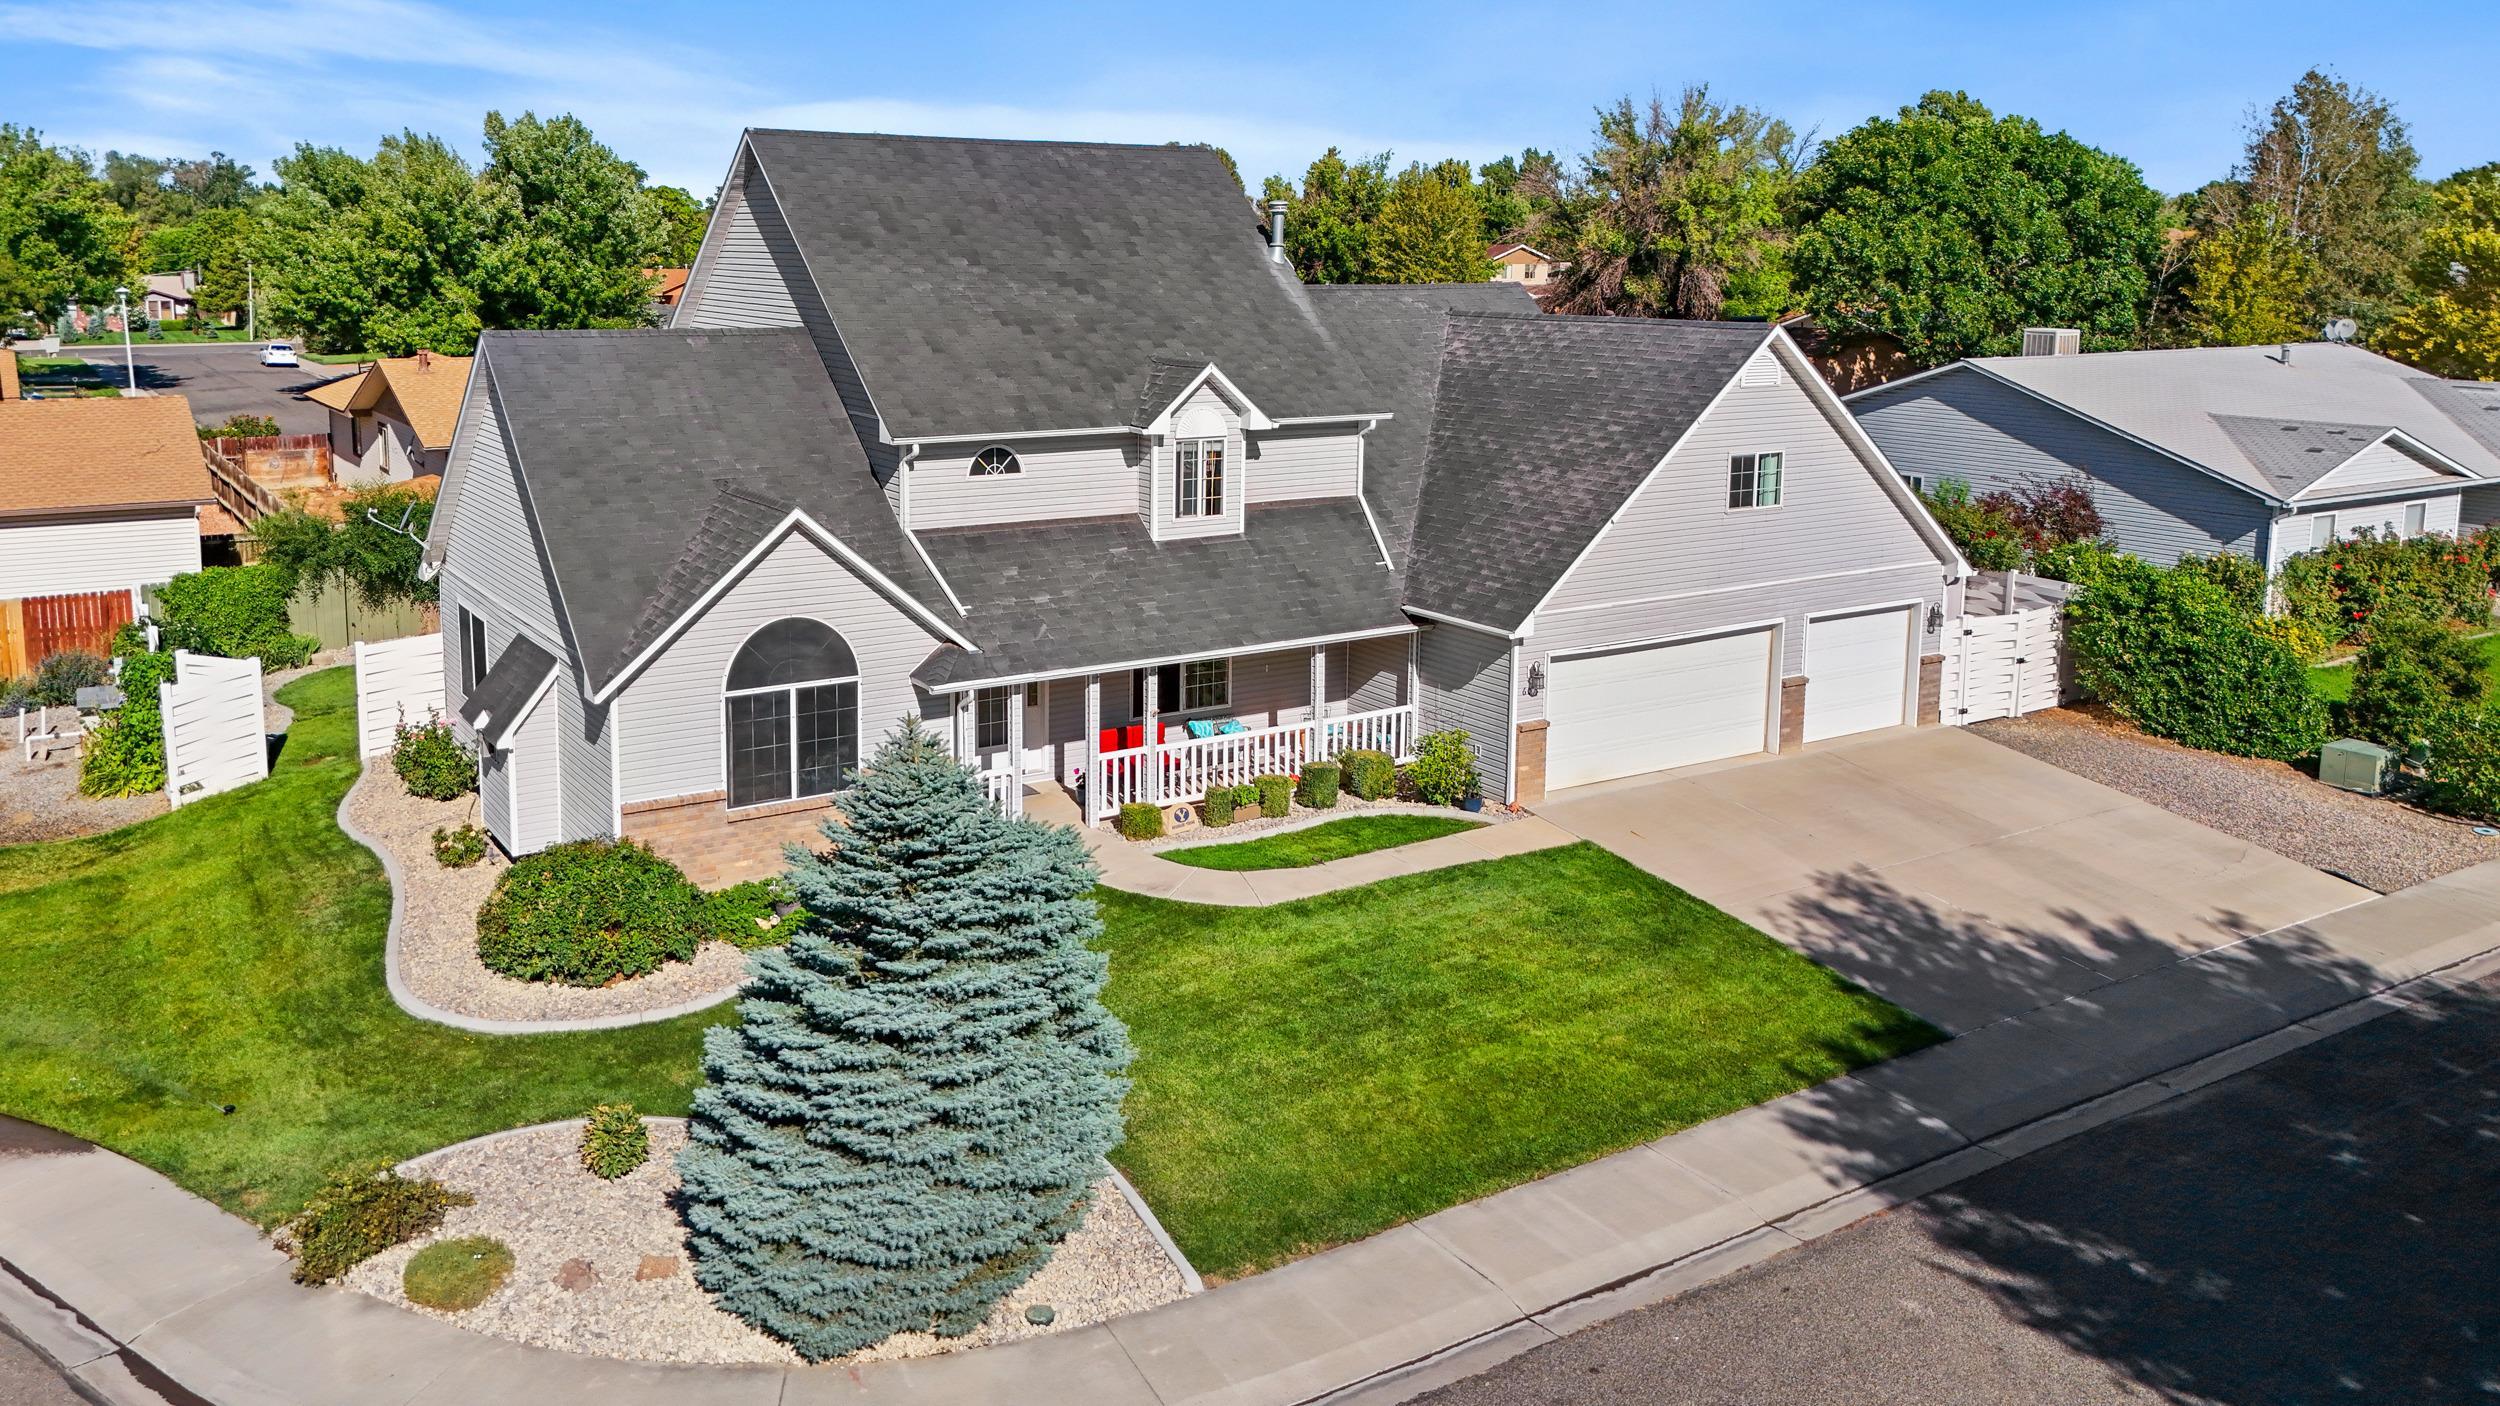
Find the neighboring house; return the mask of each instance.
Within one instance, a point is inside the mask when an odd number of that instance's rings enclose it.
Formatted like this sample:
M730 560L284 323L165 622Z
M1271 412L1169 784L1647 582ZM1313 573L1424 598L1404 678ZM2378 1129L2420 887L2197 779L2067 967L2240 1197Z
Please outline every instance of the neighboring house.
M1497 243L1489 247L1487 256L1496 266L1495 281L1518 283L1533 289L1542 289L1548 284L1563 265L1531 246L1518 243Z
M347 485L400 481L444 472L472 362L470 357L438 355L422 351L411 357L382 359L353 374L313 386L304 396L328 409L334 480Z
M201 569L201 508L211 500L210 485L188 402L181 396L0 401L0 600L129 591Z
M2072 334L2042 328L2026 338L2036 355L1972 359L1854 394L1848 405L1899 470L1927 488L1950 477L1983 492L2075 477L2088 480L2110 536L2120 548L2165 565L2187 555L2238 554L2278 570L2286 559L2364 527L2386 534L2457 533L2500 516L2500 387L2443 381L2357 347L2334 343L2077 354Z
M742 142L671 328L488 334L481 341L425 559L441 583L448 713L485 748L485 820L509 851L608 833L645 839L708 883L777 870L781 842L812 840L846 775L902 717L922 719L1012 808L1030 786L1073 784L1097 819L1129 800L1167 804L1356 745L1409 755L1422 731L1467 728L1490 799L1534 801L1547 789L1933 717L1938 620L1957 609L1961 560L1785 335L1769 325L1541 317L1523 289L1487 285L1305 288L1241 209L1237 185L1204 150L750 131Z
M649 271L654 283L650 302L659 308L673 308L681 302L691 269L681 268L656 268Z
M172 322L192 317L195 309L195 291L199 282L197 271L179 271L147 274L144 278L139 310L145 318L155 321Z

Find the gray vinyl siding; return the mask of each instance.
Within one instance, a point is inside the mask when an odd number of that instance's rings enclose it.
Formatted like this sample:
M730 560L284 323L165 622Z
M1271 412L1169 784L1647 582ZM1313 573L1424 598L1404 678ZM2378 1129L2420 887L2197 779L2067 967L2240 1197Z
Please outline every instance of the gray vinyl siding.
M461 595L473 605L483 601L509 627L520 628L560 658L569 656L555 616L550 578L529 519L523 510L508 444L502 432L496 403L492 393L470 397L467 409L470 420L462 446L464 458L456 476L460 496L456 534L444 559L443 576L461 581Z
M2091 478L2094 499L2112 538L2123 549L2165 566L2185 555L2258 554L2271 507L2256 496L1968 368L1958 368L1894 388L1881 389L1850 403L1860 422L1900 473L1921 477L1930 488L1945 478L1965 480L1978 492L2062 479L2077 472Z
M1151 499L1152 521L1157 537L1167 540L1239 534L1243 528L1247 465L1240 414L1210 385L1202 385L1172 412L1175 424L1194 407L1212 408L1221 418L1225 429L1225 459L1223 467L1221 515L1186 519L1175 518L1177 484L1175 480L1177 440L1157 445L1152 453Z
M1346 661L1345 711L1353 714L1397 706L1404 701L1412 642L1412 636L1392 636L1378 639L1355 641L1342 647Z
M717 230L709 257L690 274L688 287L672 320L672 326L695 328L789 327L804 325L774 250L768 246L747 194L749 161L723 190L712 220Z
M2418 493L2459 488L2463 482L2391 443L2381 443L2362 450L2304 489L2298 497L2312 498L2362 494L2377 491L2392 493L2411 491Z
M2460 496L2460 531L2469 532L2500 520L2500 487L2481 487L2465 490Z
M1354 496L1358 489L1360 439L1353 429L1344 425L1312 429L1298 428L1260 433L1247 440L1247 502L1254 503Z
M513 819L518 843L507 841L507 848L516 854L534 853L562 840L564 771L559 736L557 691L569 691L569 682L559 677L517 729L507 737L503 751L508 754L515 769L513 793L519 812Z
M860 756L865 759L902 716L946 718L944 704L922 697L908 676L939 642L926 629L801 532L790 533L706 609L625 687L615 704L620 786L625 803L719 791L725 788L722 692L730 660L754 631L779 618L798 616L818 619L842 634L854 653L860 673Z
M1432 623L1418 636L1419 734L1454 729L1466 730L1476 755L1481 788L1487 797L1507 801L1511 794L1511 643L1507 638L1443 622Z
M1148 451L1143 440L1133 437L1104 437L996 442L1016 453L1021 471L1010 475L975 476L969 472L974 456L989 445L968 443L928 450L908 467L909 526L916 530L988 524L1118 516L1139 511L1140 466Z
M611 835L615 829L615 806L611 768L611 707L586 703L573 670L566 666L553 686L553 697L541 707L555 709L557 749L561 774L561 839L569 841Z
M511 790L512 779L511 754L500 750L487 754L481 767L480 787L485 828L507 852L521 853L512 825Z
M2455 536L2461 529L2461 495L2453 487L2441 486L2434 491L2397 492L2364 500L2315 505L2275 520L2271 548L2267 562L2270 571L2280 570L2289 557L2314 550L2318 520L2332 515L2334 534L2347 539L2360 529L2369 528L2381 536L2402 535L2407 506L2418 503L2425 507L2424 533Z

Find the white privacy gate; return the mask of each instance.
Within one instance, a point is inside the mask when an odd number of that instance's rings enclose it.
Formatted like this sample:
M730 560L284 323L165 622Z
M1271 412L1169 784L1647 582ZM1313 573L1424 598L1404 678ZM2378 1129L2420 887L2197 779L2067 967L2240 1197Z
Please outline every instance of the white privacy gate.
M166 790L174 807L266 778L268 771L268 737L263 710L262 669L257 658L230 659L179 650L175 652L175 677L159 688L166 758Z
M370 643L354 644L359 757L369 757L389 752L393 745L395 729L403 723L422 723L442 717L444 708L442 639L438 633Z
M2058 706L2061 702L2062 608L2049 606L1995 615L1973 615L1951 622L1945 643L1941 697L1941 721L1950 726L2015 716Z

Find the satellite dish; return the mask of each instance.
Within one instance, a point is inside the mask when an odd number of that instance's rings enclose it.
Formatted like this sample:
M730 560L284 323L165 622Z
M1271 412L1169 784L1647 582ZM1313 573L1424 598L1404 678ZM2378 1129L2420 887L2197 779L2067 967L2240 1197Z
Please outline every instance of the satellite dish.
M2323 334L2327 341L2337 343L2348 343L2356 337L2358 330L2357 322L2349 318L2337 318L2329 321L2324 325Z

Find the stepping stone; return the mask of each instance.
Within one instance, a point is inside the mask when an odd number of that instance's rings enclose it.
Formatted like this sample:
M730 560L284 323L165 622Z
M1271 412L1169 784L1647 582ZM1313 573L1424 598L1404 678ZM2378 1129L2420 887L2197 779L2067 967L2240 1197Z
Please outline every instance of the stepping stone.
M679 1262L675 1256L647 1255L641 1258L635 1277L639 1283L673 1277L678 1272Z
M559 1268L553 1280L557 1286L571 1292L578 1292L597 1283L599 1275L586 1259L575 1258L566 1261Z

